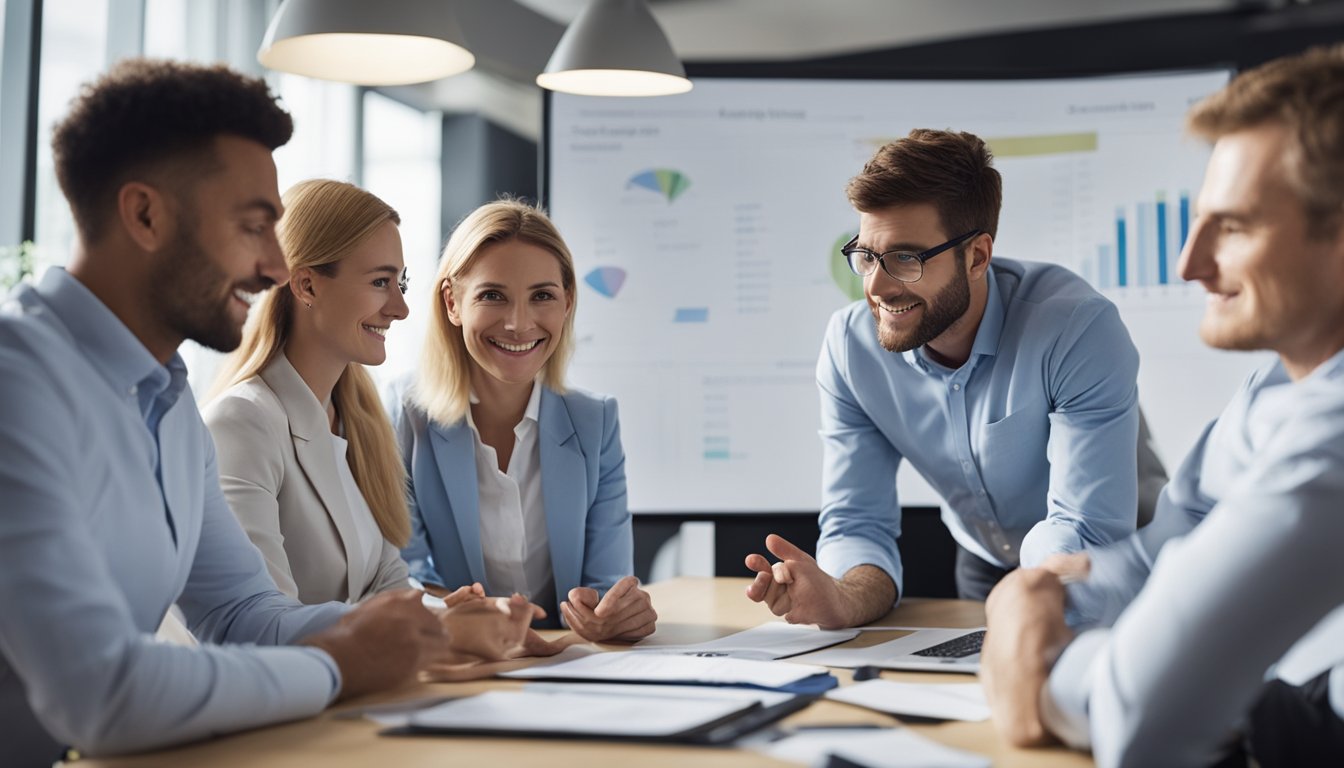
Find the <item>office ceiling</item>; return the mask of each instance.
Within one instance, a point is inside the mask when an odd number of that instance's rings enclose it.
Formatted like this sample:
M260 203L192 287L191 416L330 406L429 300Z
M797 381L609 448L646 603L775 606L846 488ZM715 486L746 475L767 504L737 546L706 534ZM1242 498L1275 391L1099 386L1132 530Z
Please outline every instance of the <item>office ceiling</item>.
M1275 8L1301 0L981 0L650 0L650 5L678 55L687 62L758 62L803 60L1000 33L1184 14L1213 13L1234 8ZM457 14L478 65L472 72L426 84L381 89L399 99L425 109L480 113L525 137L536 139L541 123L541 91L534 83L567 25L586 5L589 0L455 0Z
M1094 0L651 0L650 6L667 33L677 53L685 60L782 60L819 57L986 34L1176 14L1225 10L1237 6L1273 6L1276 0L1115 0L1107 3ZM557 23L568 24L582 9L588 0L515 0Z

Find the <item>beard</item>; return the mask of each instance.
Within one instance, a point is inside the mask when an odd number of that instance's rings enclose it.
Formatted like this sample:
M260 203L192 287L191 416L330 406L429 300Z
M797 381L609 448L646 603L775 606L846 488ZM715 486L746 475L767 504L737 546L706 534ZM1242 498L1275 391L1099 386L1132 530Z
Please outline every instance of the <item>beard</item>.
M151 276L151 299L167 326L176 334L219 352L231 352L240 345L242 337L242 326L233 319L230 307L236 287L257 293L272 283L269 279L258 278L240 283L233 282L199 241L197 223L194 216L183 216L181 228L171 244L165 249Z
M958 266L954 280L930 299L924 301L924 309L920 323L913 330L902 332L893 330L883 324L881 313L885 311L876 306L869 305L876 324L878 341L888 352L904 352L918 348L939 337L969 309L971 296L969 279L965 273L963 255L958 252Z

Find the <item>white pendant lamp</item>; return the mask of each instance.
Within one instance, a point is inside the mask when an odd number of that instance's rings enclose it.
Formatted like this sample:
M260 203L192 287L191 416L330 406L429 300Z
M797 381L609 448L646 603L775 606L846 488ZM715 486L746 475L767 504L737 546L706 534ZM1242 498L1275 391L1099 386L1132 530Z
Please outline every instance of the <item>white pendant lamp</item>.
M272 19L257 56L260 63L269 68L310 77L363 85L399 85L435 80L464 72L475 65L475 57L464 45L463 36L448 0L284 0Z
M537 77L537 85L552 90L581 95L604 96L657 96L683 93L691 90L692 84L669 42L644 0L591 0L562 36L543 73Z

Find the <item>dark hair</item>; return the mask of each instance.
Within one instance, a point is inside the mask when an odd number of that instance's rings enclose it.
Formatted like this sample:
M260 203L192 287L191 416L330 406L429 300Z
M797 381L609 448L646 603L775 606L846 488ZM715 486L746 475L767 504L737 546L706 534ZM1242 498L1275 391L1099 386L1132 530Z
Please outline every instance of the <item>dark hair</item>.
M977 228L995 237L1002 198L1002 177L992 166L992 155L983 140L969 133L915 128L907 137L893 141L880 148L859 174L849 181L846 191L850 203L860 212L871 213L895 206L928 203L938 211L943 227L951 238Z
M1239 75L1225 87L1197 104L1186 119L1189 131L1213 142L1225 135L1269 124L1285 125L1292 139L1284 149L1288 181L1305 208L1309 233L1315 238L1334 235L1344 217L1344 45L1334 45L1271 61Z
M291 118L278 104L263 80L244 76L222 65L207 66L162 60L130 59L120 62L96 81L84 85L65 119L55 126L52 142L57 178L72 210L81 237L88 243L97 239L112 209L111 198L122 185L143 173L178 173L180 178L192 178L210 170L213 159L211 152L214 137L228 134L252 140L272 150L286 143L294 132Z

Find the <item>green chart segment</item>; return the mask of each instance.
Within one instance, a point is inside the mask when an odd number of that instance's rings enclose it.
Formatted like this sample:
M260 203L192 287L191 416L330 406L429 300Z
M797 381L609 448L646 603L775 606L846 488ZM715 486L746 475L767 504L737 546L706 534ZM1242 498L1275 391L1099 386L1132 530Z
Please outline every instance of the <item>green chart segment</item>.
M637 187L647 189L662 195L671 203L692 185L689 177L679 171L671 169L648 169L632 176L627 183L627 187Z
M844 295L851 301L862 299L864 295L863 288L863 279L853 272L840 249L854 237L856 233L848 233L841 236L835 241L830 250L830 273L835 284Z

